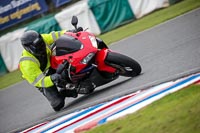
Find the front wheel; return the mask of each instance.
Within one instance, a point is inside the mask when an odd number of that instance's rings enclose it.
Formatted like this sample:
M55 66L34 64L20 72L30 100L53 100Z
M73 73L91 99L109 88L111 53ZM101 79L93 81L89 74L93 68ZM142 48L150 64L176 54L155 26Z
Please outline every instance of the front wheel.
M108 52L108 54L106 58L106 64L107 64L117 69L119 73L119 75L128 77L132 77L136 76L140 74L142 69L141 68L140 64L138 62L131 58L125 55L124 55L117 53L112 52Z

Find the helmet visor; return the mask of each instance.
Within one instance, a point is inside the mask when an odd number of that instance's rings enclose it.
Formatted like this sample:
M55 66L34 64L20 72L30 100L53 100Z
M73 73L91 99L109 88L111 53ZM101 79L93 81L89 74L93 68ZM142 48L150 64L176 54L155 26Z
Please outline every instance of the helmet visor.
M34 43L25 44L25 46L26 46L28 51L29 51L34 55L40 56L41 55L45 53L46 51L46 46L42 38L41 37L36 39L32 42Z

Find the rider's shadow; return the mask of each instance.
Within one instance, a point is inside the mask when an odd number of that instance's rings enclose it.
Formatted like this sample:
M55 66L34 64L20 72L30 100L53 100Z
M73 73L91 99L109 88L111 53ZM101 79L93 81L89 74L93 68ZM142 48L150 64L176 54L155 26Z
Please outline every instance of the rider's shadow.
M116 87L125 83L133 79L134 78L129 78L127 79L114 84L112 84L109 86L99 89L97 87L97 91L96 89L93 93L86 95L81 96L77 98L71 102L70 102L62 109L64 110L69 109L76 106L76 105L80 105L78 104L82 105L81 103L88 101L94 97L99 95L102 94L103 94L110 90L115 88ZM95 106L94 105L95 104L99 104L97 103L93 103L93 105L91 104L91 106ZM106 102L104 101L99 101L99 103ZM88 107L88 103L86 106L87 107L83 107L85 108Z

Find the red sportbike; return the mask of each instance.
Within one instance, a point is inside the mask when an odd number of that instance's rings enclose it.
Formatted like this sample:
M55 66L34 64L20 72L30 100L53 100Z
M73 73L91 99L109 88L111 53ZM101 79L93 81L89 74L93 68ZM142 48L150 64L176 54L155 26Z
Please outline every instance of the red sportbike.
M108 48L103 41L96 37L92 33L85 31L80 27L77 28L78 20L76 16L73 16L71 22L75 29L73 32L67 32L58 39L54 44L52 50L51 64L52 68L56 69L61 64L63 65L62 69L56 72L61 73L65 73L67 78L66 83L67 84L64 88L68 89L69 85L73 88L78 87L80 83L89 80L87 79L92 79L95 83L97 87L112 81L119 77L119 76L134 77L141 73L141 68L140 64L131 58L127 56L113 51Z

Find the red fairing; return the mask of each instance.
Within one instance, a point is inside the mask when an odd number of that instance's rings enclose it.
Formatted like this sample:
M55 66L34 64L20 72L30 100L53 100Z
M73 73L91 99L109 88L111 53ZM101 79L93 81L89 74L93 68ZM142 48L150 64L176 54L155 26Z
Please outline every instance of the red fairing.
M99 51L98 52L96 55L96 60L95 58L98 70L102 71L111 72L109 73L113 73L117 70L116 69L110 66L106 65L104 61L105 61L107 54L110 50L105 48L103 49L102 49Z
M51 59L51 64L52 68L56 69L60 63L61 64L63 61L64 60L69 60L67 61L71 63L71 65L76 67L76 73L80 72L83 69L88 65L86 64L81 63L82 59L90 53L92 52L95 53L99 50L93 46L89 38L89 36L94 36L93 34L86 32L80 32L76 33L66 32L65 34L72 36L76 38L83 44L84 44L82 49L72 53L60 56L52 56Z

